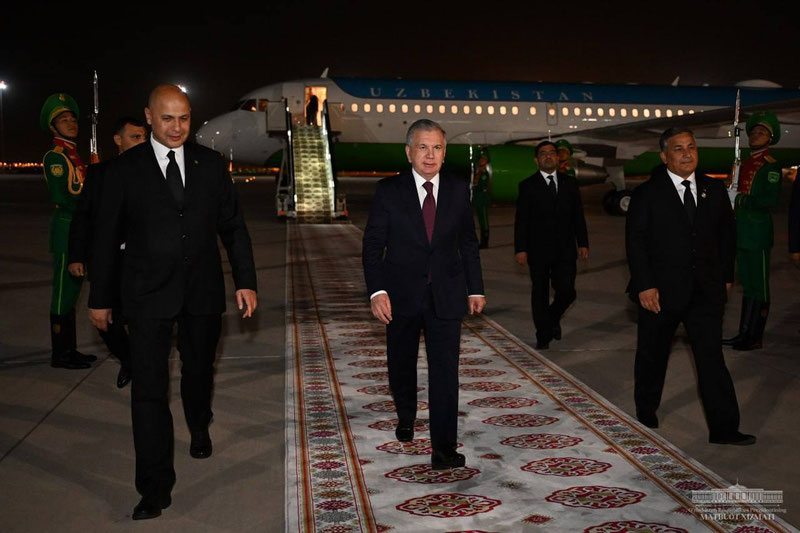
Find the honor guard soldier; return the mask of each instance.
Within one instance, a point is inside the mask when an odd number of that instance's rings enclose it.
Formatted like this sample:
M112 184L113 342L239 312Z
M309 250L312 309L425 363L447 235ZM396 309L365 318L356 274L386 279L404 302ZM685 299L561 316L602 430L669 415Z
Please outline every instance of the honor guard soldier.
M560 139L555 144L557 148L559 163L558 171L574 178L576 177L576 172L574 168L574 162L572 157L574 150L571 144L566 139Z
M79 110L73 98L63 92L48 96L41 110L40 121L43 130L53 134L53 148L44 155L43 170L54 207L50 222L49 249L53 255L54 269L50 315L52 352L51 366L56 368L87 369L97 357L80 353L76 348L75 306L79 296L83 278L73 276L68 272L67 263L69 228L78 199L83 187L85 168L78 154L76 146Z
M769 259L773 241L773 225L770 209L778 204L782 173L780 165L769 153L769 146L777 143L780 138L780 125L774 114L768 111L752 115L745 124L751 150L750 158L742 162L734 205L737 231L737 264L739 279L743 289L743 300L738 334L732 338L723 340L723 344L730 345L736 350L746 350L760 349L770 303L769 288Z
M483 249L488 248L489 232L489 224L488 211L490 204L490 176L488 168L488 157L482 152L479 160L478 165L473 177L472 196L472 201L478 220L480 228L480 237L479 248Z

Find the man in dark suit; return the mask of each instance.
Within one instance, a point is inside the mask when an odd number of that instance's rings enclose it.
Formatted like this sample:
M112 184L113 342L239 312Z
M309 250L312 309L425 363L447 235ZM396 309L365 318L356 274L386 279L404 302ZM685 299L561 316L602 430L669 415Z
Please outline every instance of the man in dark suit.
M788 240L790 259L795 266L800 268L800 177L796 177L793 184L789 208L788 221Z
M132 420L136 458L136 488L143 497L132 513L133 520L153 518L171 504L171 490L174 484L172 416L169 407L169 357L173 324L178 323L178 348L182 365L181 394L185 415L191 434L190 454L196 458L208 458L213 451L208 426L212 418L211 401L215 357L225 303L225 288L217 235L226 248L236 288L236 300L245 317L251 316L257 306L255 270L250 240L239 202L222 156L216 152L186 141L190 130L190 105L187 97L174 85L160 85L151 92L145 115L153 130L150 140L127 151L108 164L98 217L104 223L96 225L90 268L93 277L89 302L90 319L101 331L107 328L118 283L115 279L120 241L126 243L122 267L122 307L129 326L132 364Z
M683 323L691 345L697 373L699 393L705 410L711 444L753 445L757 438L739 432L739 411L733 383L724 361L721 342L722 319L727 293L733 280L736 243L733 213L723 182L695 173L698 161L697 147L692 132L686 129L670 128L660 138L661 157L665 165L657 167L649 180L634 190L626 222L626 248L631 278L627 293L639 304L637 347L634 372L636 414L640 422L651 428L659 427L656 412L660 403L671 343L679 323Z
M408 130L405 150L412 169L382 180L378 183L363 239L363 266L373 315L387 326L387 351L389 382L398 417L396 436L399 441L408 442L413 439L416 410L417 375L416 370L420 333L424 330L429 373L430 430L432 450L432 469L443 469L464 466L466 458L457 451L458 374L461 322L466 313L480 313L485 305L482 274L467 181L440 172L446 151L445 133L437 123L423 119L412 124Z
M89 165L82 193L78 201L69 232L68 261L68 270L74 277L85 277L91 248L93 226L97 224L98 200L102 194L104 174L109 160ZM118 388L124 387L130 380L130 358L128 337L121 314L120 303L117 299L112 310L112 319L106 331L98 330L109 350L121 363L116 382ZM113 138L120 154L133 147L146 141L146 130L142 121L132 117L123 117L116 122Z
M561 340L560 318L576 298L575 283L577 258L587 259L589 254L587 229L579 189L575 178L557 171L559 160L556 145L548 140L537 144L535 152L539 171L522 181L519 186L515 220L515 260L522 266L528 265L532 282L531 303L534 324L536 328L537 349L548 349L552 339ZM554 289L554 299L550 302L550 286Z

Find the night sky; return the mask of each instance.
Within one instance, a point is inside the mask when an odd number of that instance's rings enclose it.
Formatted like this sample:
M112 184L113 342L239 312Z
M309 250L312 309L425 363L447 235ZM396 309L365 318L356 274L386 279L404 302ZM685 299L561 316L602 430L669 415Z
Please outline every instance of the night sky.
M31 7L3 7L0 13L0 77L10 85L3 97L6 160L39 161L49 145L49 137L38 128L39 112L44 99L53 92L67 92L77 99L81 110L80 153L87 154L92 70L100 75L101 155L107 157L115 152L110 139L113 120L124 114L141 115L149 90L160 81L186 84L193 107L193 127L229 109L246 92L275 82L318 76L328 66L331 76L469 80L498 80L668 84L678 75L683 85L729 85L745 79L768 79L791 89L800 86L800 26L791 15L797 2L663 2L658 10L652 2L530 2L524 3L486 2L483 9L470 8L466 3L424 2L305 2L267 1L253 7L218 1L214 10L202 11L167 1L151 5L106 3L96 11L84 6L68 11L62 4L27 2Z

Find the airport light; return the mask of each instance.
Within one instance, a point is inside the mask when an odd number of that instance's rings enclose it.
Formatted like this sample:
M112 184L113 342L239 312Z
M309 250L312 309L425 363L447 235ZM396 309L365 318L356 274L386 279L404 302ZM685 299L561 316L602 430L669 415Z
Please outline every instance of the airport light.
M8 86L4 80L0 80L0 162L5 161L4 144L4 128L3 105L3 95Z

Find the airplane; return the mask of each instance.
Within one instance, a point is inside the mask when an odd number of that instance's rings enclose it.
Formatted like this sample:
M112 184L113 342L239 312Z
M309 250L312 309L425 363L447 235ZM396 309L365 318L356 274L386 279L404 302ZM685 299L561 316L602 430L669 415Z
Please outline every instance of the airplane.
M230 156L231 160L241 164L279 166L286 139L268 135L270 108L285 109L298 124L309 120L319 125L325 109L334 135L331 152L338 174L358 172L398 172L409 165L402 145L408 126L419 118L431 118L446 130L447 151L444 169L469 177L479 150L488 155L492 201L510 202L516 199L518 183L537 170L533 152L536 142L566 138L576 148L577 178L581 185L604 182L614 185L602 201L607 212L624 215L631 195L625 184L625 176L646 176L660 162L657 138L666 128L677 125L693 128L698 143L700 171L727 175L733 160L733 107L738 90L741 94L742 128L749 112L768 108L778 115L783 129L780 143L770 151L784 166L800 164L800 90L785 89L765 80L748 80L731 87L679 86L677 78L671 85L464 81L436 81L385 79L329 78L319 77L272 84L245 94L229 111L206 122L195 135L198 142ZM320 104L316 112L306 108L312 94Z

